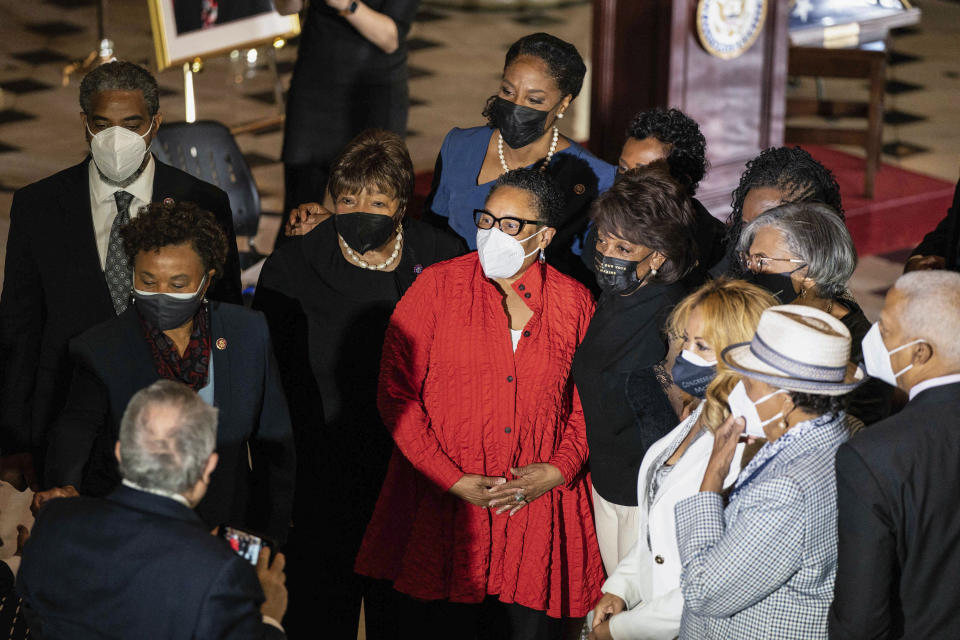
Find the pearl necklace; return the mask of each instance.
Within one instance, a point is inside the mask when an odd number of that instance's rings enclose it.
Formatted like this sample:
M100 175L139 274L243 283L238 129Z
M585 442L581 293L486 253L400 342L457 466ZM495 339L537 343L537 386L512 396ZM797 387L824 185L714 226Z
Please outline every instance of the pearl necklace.
M398 229L394 250L389 258L381 264L375 265L370 264L358 256L349 246L342 237L338 236L347 255L353 261L360 267L371 270L383 270L392 265L399 255L402 241L402 229Z
M548 152L539 170L543 172L549 164L556 150L559 134L558 127L554 125L553 130L552 141ZM499 134L498 145L498 155L501 166L504 172L509 172L510 169L505 160L503 150L504 141L503 140L502 134Z

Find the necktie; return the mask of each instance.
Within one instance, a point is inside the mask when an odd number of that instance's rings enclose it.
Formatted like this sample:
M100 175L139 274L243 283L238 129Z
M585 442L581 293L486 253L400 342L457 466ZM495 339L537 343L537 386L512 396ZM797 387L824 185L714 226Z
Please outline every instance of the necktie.
M112 224L110 233L104 273L115 311L119 315L127 308L132 284L131 270L119 232L121 228L130 221L129 206L133 198L133 194L123 191L114 192L118 212Z

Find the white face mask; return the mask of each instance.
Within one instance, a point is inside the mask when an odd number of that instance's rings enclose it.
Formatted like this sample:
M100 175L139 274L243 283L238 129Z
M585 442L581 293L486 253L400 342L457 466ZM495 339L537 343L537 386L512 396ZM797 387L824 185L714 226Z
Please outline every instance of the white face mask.
M732 416L741 417L745 420L745 435L760 438L768 438L763 430L764 426L783 416L782 411L766 421L762 421L756 407L775 395L786 392L780 388L755 402L749 398L742 380L731 391L727 400Z
M494 279L508 278L514 276L521 268L525 259L537 252L539 248L525 254L522 244L533 238L546 229L545 227L523 240L519 241L495 227L488 229L478 229L476 239L479 259L485 275L489 278Z
M114 126L95 134L87 128L92 137L90 144L91 153L98 169L104 176L115 182L122 182L135 173L142 165L147 149L144 139L152 129L152 121L150 127L142 136L124 127Z
M862 341L862 349L866 370L869 375L883 381L892 386L897 386L897 379L913 367L913 363L898 372L894 372L890 358L892 354L924 340L917 339L888 351L881 335L878 323L874 323Z

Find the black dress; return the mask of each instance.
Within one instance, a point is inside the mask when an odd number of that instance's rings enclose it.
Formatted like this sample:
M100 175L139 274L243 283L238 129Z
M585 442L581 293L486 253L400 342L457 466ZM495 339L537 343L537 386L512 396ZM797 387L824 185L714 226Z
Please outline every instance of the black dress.
M304 21L298 55L288 94L282 158L286 169L285 211L304 202L322 202L331 164L348 142L366 128L381 128L405 136L408 110L407 36L420 0L367 0L366 6L393 19L398 29L399 45L397 50L389 55L364 37L344 18L322 0L310 2Z
M349 264L341 254L334 224L326 220L305 236L293 238L273 253L263 267L252 306L265 312L288 400L299 461L287 569L290 605L285 625L291 637L316 637L318 627L330 638L356 637L363 585L353 571L353 563L383 481L393 444L375 406L381 349L388 322L396 304L424 267L463 253L462 240L417 220L404 221L403 249L398 267L392 272L371 271Z
M629 296L606 293L602 295L587 332L574 357L572 370L583 408L590 455L589 461L594 489L607 501L621 506L637 506L636 482L640 464L648 447L676 426L677 417L664 391L667 381L660 366L669 349L662 328L670 311L686 294L686 285L679 283L667 285L650 282Z

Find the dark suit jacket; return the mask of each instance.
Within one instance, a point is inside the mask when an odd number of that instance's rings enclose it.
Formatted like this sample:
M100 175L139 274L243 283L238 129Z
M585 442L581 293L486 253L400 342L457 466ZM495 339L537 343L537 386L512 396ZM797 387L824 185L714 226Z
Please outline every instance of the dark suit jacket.
M211 342L225 339L225 348L211 347L214 370L214 400L219 412L217 440L218 464L205 497L196 510L199 516L211 528L224 522L263 531L281 543L285 538L290 519L295 470L293 439L289 415L263 314L235 305L211 302ZM115 488L120 479L113 452L124 410L133 394L159 379L134 305L121 315L90 330L71 342L71 350L77 365L65 408L52 428L46 475L49 486L75 485L85 495L104 495ZM248 459L248 446L253 465L252 472Z
M830 613L830 635L833 639L872 639L913 638L955 640L960 637L960 547L960 510L958 504L960 489L960 382L923 390L901 412L856 434L837 451L838 519L839 545L835 597Z
M937 227L926 235L920 245L913 251L912 255L933 255L945 257L946 263L946 268L956 270L960 267L960 181L958 181L955 191L952 206L948 211L946 217L939 223Z
M265 598L253 567L233 552L222 539L212 536L191 510L172 499L121 487L105 499L81 497L53 500L42 509L24 552L17 588L26 606L32 637L44 640L125 639L156 640L283 639L285 634L263 622L258 608Z
M67 354L68 340L115 315L95 242L89 192L88 159L82 163L16 191L13 198L3 288L0 297L0 449L5 453L43 448L47 429L64 404L71 371ZM208 292L211 299L242 303L238 258L229 201L224 191L156 160L152 200L159 202L168 197L178 201L192 201L214 213L229 239L225 276Z

